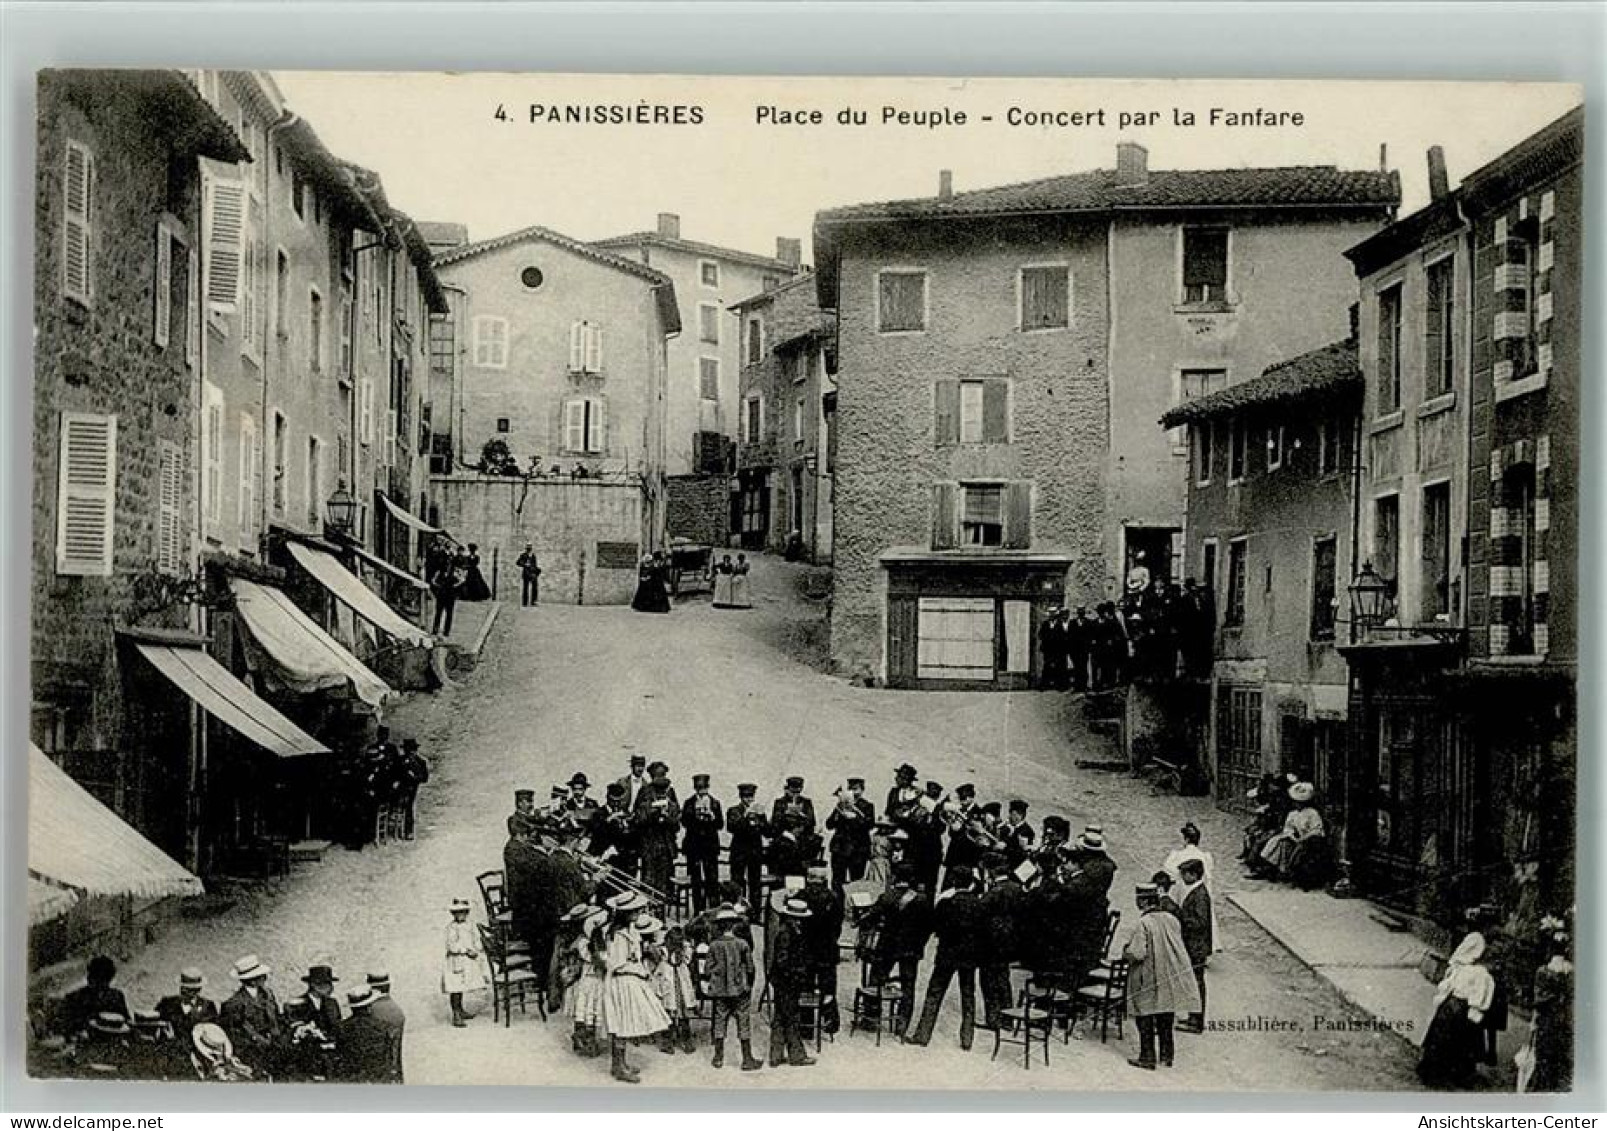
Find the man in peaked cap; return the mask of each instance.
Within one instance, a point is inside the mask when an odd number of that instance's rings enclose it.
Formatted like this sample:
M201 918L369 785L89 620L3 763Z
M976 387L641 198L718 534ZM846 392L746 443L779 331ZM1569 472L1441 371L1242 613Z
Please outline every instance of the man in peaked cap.
M508 835L512 837L527 835L534 830L536 823L535 791L530 789L517 789L514 794L514 812L508 816L506 823Z
M750 907L763 909L763 887L764 839L770 832L770 822L762 806L756 802L757 784L742 783L737 786L739 801L726 812L726 826L731 835L729 858L730 879L741 886Z
M816 815L812 800L803 793L805 782L804 777L793 775L785 779L783 795L777 798L773 805L770 819L773 826L781 827L784 817L803 818L809 834L813 835L817 826Z
M682 850L686 859L694 913L702 912L718 899L718 860L720 849L720 832L725 820L720 802L709 794L710 774L694 774L693 779L693 794L684 801L679 820L684 831Z
M403 1043L406 1019L404 1012L391 995L391 976L384 970L369 971L366 979L368 987L374 994L368 1009L371 1016L387 1035L388 1070L386 1082L404 1084Z
M976 789L973 783L964 783L956 788L947 818L949 823L950 833L943 859L945 889L952 886L948 873L962 867L970 870L974 873L980 861L981 847L966 831L968 825L981 814L976 801Z
M605 805L593 815L590 831L591 836L587 851L589 855L605 860L613 867L630 876L635 876L639 866L639 837L634 816L628 804L629 788L621 781L609 783L606 792Z
M1009 866L1012 870L1019 866L1031 853L1036 837L1035 831L1027 820L1029 805L1025 800L1017 799L1009 802L1005 819L996 830Z
M626 798L625 803L627 810L634 810L639 795L646 787L649 779L647 772L647 758L640 754L633 754L629 757L628 774L618 780L617 784L624 785Z
M840 891L845 884L863 879L869 864L871 834L875 821L874 805L863 797L865 785L864 778L849 777L844 788L837 792L837 802L826 818L825 827L832 832L829 848L833 886Z
M671 902L674 898L673 875L681 813L681 806L669 778L667 764L655 762L650 767L649 786L639 794L633 816L639 837L642 881Z

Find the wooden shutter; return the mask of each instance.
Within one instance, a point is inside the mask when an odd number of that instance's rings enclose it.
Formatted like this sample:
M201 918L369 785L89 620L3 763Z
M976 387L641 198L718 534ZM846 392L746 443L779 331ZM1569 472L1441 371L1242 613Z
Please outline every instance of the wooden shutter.
M569 343L569 357L568 368L571 373L584 372L586 345L586 324L580 320L571 324Z
M254 513L256 432L255 424L249 415L241 414L239 429L237 523L243 539L254 531Z
M223 410L224 400L221 388L206 382L203 393L202 442L203 472L202 491L204 512L210 533L222 520L223 511L222 488Z
M198 363L200 346L201 321L200 312L200 284L199 257L196 251L192 249L188 251L187 264L185 310L185 323L186 331L185 362L192 367Z
M163 441L160 446L158 472L158 512L156 556L158 569L163 572L176 573L183 569L185 553L182 516L183 485L182 459L178 445Z
M588 450L598 454L606 455L608 451L608 436L609 432L608 409L606 401L599 399L588 400L590 446Z
M117 417L110 415L64 412L60 419L60 458L58 477L56 568L58 574L107 577L112 574L115 524L116 436Z
M68 141L65 151L63 281L63 294L86 304L92 299L93 285L91 264L93 211L94 157L87 147L75 141Z
M1031 544L1032 510L1032 493L1033 483L1029 481L1011 481L1004 485L1004 516L1003 544L1004 548L1023 549L1029 548Z
M599 325L586 324L584 369L590 373L600 373L602 366L602 329Z
M958 543L958 508L959 490L957 482L940 482L933 485L933 507L932 550L954 549Z
M585 448L585 412L586 404L585 400L577 398L564 403L564 448L571 452L583 452Z
M154 278L154 315L153 340L158 347L165 348L169 343L172 313L172 292L173 288L172 255L173 241L165 224L158 223L156 231L155 267Z
M955 379L939 379L934 383L935 411L935 440L937 447L958 445L960 438L960 382Z
M206 214L204 228L206 235L206 290L208 302L212 309L221 313L233 313L239 304L244 249L246 194L242 183L214 178L210 180L206 198Z
M1009 380L1000 378L990 378L983 381L983 443L1008 443L1010 438L1009 419Z

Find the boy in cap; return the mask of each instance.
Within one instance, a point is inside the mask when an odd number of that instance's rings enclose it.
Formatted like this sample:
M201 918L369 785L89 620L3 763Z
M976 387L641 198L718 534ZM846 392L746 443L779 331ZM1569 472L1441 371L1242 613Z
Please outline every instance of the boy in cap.
M863 879L870 859L870 840L875 821L874 805L863 798L865 783L863 778L849 777L844 788L836 791L837 803L826 819L826 828L833 831L829 846L833 886L840 890L847 883Z
M763 884L764 840L770 831L770 823L762 807L756 803L757 784L741 782L738 786L739 802L726 812L727 828L731 835L729 858L730 880L742 886L745 897L752 908L763 908Z
M706 910L717 898L720 831L724 823L724 815L719 801L709 794L710 774L694 774L693 781L694 794L683 803L680 818L684 832L682 850L686 859L694 913Z
M724 1062L724 1044L731 1019L735 1019L742 1055L741 1070L752 1071L763 1067L763 1061L754 1057L752 1050L750 1009L754 970L751 946L737 936L736 929L743 917L731 907L721 907L713 916L718 935L708 946L704 967L708 996L713 1004L712 1037L714 1045L712 1067L721 1068Z

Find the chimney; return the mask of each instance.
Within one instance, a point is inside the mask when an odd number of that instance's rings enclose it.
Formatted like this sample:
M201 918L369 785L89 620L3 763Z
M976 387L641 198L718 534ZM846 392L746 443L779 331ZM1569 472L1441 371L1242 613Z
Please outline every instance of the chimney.
M1388 172L1387 155L1387 143L1381 143L1379 150L1379 172Z
M1131 142L1119 142L1117 146L1117 173L1116 184L1123 186L1137 186L1147 183L1147 150L1141 145Z
M1449 195L1448 175L1443 148L1437 144L1427 150L1428 177L1431 200L1440 201Z
M660 236L672 239L680 239L680 218L678 214L666 212L660 212L657 219L657 229Z
M938 200L950 200L953 195L953 177L951 169L940 170L939 179Z
M801 240L782 237L778 237L776 241L776 258L795 270L801 265Z

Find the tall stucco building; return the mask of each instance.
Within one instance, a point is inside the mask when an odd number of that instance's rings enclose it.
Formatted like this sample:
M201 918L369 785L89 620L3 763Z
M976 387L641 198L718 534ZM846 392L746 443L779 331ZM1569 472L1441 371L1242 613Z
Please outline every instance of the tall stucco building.
M462 539L478 543L489 570L509 571L525 541L533 541L543 560L543 598L588 603L628 601L639 552L659 547L664 539L667 346L682 330L675 286L666 273L539 226L438 251L435 260L452 312L436 326L432 430L451 434L456 463L433 477L433 499L440 522ZM445 388L445 354L458 355Z
M839 668L901 685L1013 687L1030 681L1037 661L1030 643L1038 620L1054 604L1112 597L1139 555L1152 574L1171 579L1181 567L1187 445L1183 432L1159 433L1154 421L1181 401L1259 375L1274 362L1342 338L1353 282L1340 252L1388 220L1400 197L1395 173L1318 167L1151 171L1143 147L1123 142L1115 168L957 194L945 172L936 197L847 206L818 213L815 232L819 300L839 312L839 441L832 651Z

